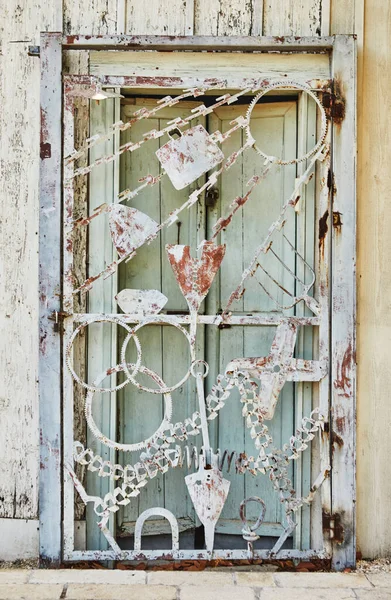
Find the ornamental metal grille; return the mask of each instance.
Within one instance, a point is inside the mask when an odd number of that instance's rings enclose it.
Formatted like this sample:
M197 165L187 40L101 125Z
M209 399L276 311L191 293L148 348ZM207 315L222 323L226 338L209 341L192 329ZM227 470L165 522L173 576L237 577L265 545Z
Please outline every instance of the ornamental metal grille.
M330 443L330 385L334 385L330 336L332 247L329 233L342 225L345 216L332 208L335 132L344 100L336 91L336 79L316 76L316 59L313 73L248 72L203 76L202 66L183 78L158 74L110 75L92 66L88 75L63 75L63 121L62 178L63 186L61 310L53 313L63 344L63 394L64 560L248 560L317 558L327 562L332 556L331 483L333 467ZM75 548L75 521L87 522L87 547Z

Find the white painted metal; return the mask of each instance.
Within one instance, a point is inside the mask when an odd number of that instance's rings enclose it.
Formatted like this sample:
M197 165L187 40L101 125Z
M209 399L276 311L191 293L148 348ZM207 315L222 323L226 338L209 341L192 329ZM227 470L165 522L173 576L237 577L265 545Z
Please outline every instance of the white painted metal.
M172 549L168 550L171 552L171 550L175 552L179 551L179 531L177 519L173 513L164 508L156 507L144 511L138 518L135 525L134 540L134 548L135 552L141 552L141 539L143 526L145 521L152 516L163 516L169 523L171 528L172 540Z

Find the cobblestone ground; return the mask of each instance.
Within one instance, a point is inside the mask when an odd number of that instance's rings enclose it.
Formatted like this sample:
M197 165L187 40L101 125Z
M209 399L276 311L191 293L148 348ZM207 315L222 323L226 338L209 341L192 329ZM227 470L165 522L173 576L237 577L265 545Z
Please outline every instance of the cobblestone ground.
M31 570L15 569L0 569L0 600L212 600L343 600L353 598L361 600L391 600L391 573L382 571L346 573L311 573L244 571L208 571L196 572L174 571L155 571L151 572L123 570Z

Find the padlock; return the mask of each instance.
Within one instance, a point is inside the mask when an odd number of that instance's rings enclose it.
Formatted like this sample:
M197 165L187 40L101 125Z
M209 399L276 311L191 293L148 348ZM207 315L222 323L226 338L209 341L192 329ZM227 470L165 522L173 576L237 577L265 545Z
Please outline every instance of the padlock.
M224 158L224 154L211 137L202 125L198 125L182 132L177 128L168 133L170 141L160 148L156 153L159 161L166 172L176 190L181 190L195 181L202 175L210 170L220 163ZM171 136L175 131L179 137L175 139Z

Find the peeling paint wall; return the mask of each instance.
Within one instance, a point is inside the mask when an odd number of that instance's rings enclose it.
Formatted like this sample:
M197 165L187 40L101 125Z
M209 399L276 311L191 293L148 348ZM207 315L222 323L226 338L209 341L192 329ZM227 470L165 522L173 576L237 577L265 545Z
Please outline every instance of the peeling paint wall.
M35 520L38 515L39 434L38 429L38 277L39 59L27 55L28 44L38 44L40 30L62 31L69 33L201 34L220 35L316 35L332 33L357 33L359 51L358 260L358 539L363 556L391 555L391 526L388 518L391 483L389 472L391 403L388 398L391 344L388 321L390 303L387 291L391 280L389 224L391 213L389 209L390 172L387 163L391 138L391 130L386 117L390 110L391 56L388 34L391 24L391 8L386 1L366 0L287 0L282 3L269 0L154 0L142 4L139 0L95 0L91 2L68 0L39 3L35 0L0 0L0 28L1 42L0 65L0 131L2 142L0 150L1 187L0 244L0 458L2 465L0 492L0 517ZM86 66L86 55L81 52L76 58L82 71Z

